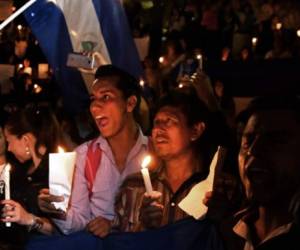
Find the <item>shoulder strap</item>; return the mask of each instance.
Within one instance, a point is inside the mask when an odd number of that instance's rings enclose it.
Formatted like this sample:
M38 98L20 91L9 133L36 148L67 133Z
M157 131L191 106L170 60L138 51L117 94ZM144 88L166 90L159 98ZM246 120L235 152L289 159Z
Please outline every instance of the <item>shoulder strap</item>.
M88 146L88 148L86 157L85 172L85 176L87 180L88 185L89 195L91 195L94 181L96 174L100 166L102 151L100 147L99 146L95 147L94 146L96 142L97 138L96 137ZM95 150L92 149L95 148Z

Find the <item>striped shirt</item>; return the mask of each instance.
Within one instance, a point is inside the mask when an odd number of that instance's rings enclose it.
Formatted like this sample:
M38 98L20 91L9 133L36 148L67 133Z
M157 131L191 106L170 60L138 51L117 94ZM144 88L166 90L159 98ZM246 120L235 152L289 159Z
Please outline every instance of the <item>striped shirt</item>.
M146 229L142 224L139 218L140 216L140 207L141 207L144 194L146 192L143 180L142 175L138 173L127 178L120 188L118 196L116 198L115 210L116 216L113 225L113 231L134 232L142 231ZM163 194L161 196L158 202L164 206L163 214L163 218L160 226L166 225L187 217L190 216L178 207L178 203L187 195L194 185L205 179L206 175L199 172L195 173L182 184L175 193L172 190L168 183L166 173L165 175L164 167L160 167L155 171L151 173L151 178L153 189ZM202 202L200 199L198 203Z

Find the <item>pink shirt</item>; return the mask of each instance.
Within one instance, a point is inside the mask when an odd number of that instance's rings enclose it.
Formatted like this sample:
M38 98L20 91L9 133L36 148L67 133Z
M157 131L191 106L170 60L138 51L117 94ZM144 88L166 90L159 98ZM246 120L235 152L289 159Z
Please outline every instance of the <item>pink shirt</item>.
M142 131L140 130L138 139L128 155L125 168L121 174L118 170L110 147L106 139L101 136L99 136L94 146L100 146L102 152L100 165L97 171L93 186L91 198L89 195L87 180L85 176L85 163L88 146L91 141L85 143L81 145L76 149L77 155L74 181L70 204L67 214L66 220L61 220L53 219L57 226L61 229L63 233L67 234L84 229L89 222L96 217L101 216L110 220L114 219L114 207L115 197L122 182L129 175L138 172L141 168L141 163L143 158L147 152L148 148L148 138L142 134Z

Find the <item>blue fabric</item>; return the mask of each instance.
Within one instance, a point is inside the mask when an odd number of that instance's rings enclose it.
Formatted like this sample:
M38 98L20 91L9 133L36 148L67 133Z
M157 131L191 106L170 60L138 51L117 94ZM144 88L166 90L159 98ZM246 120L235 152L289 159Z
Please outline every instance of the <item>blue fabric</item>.
M39 44L54 72L57 81L60 87L64 101L64 105L67 111L71 113L76 114L85 109L89 103L89 96L82 77L79 71L66 65L68 54L73 52L72 45L63 12L53 2L46 0L38 0L23 13L25 17L39 43ZM103 35L112 63L127 71L138 78L142 73L142 68L138 56L137 51L132 38L127 24L127 20L119 0L93 0L94 7L101 25Z
M127 19L125 12L121 4L121 0L92 0L95 7L95 10L102 27L102 31L103 35L112 63L113 64L130 73L138 79L142 76L142 68L137 50L132 38Z
M94 236L84 231L75 233L68 236L54 236L50 237L44 236L33 238L28 244L26 248L28 250L75 250L79 249L90 250L148 250L152 249L159 250L165 250L169 249L176 250L192 250L196 249L207 250L221 250L223 249L221 241L213 224L207 220L198 221L193 219L185 219L174 224L163 227L159 229L136 233L115 233L110 235L103 239Z

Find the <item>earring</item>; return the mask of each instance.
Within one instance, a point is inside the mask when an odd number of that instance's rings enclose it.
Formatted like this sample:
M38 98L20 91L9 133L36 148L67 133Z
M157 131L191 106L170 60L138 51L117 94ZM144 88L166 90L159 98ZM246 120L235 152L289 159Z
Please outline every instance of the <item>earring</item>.
M28 146L26 146L25 151L26 154L29 155L30 155L30 151Z

